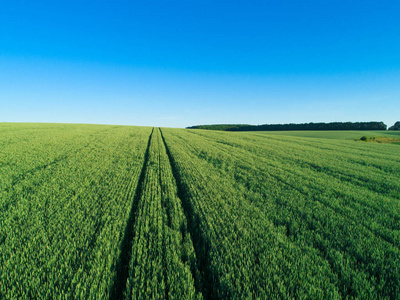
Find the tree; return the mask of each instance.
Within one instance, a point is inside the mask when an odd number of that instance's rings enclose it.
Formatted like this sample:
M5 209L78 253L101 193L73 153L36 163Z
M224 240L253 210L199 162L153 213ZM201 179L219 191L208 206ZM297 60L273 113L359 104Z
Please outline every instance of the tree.
M389 130L400 130L400 121L397 121L394 125L389 128Z

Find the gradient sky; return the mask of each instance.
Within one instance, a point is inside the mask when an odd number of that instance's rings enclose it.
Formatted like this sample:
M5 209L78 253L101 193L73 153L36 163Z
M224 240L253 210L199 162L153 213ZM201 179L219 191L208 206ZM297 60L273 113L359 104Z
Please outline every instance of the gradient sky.
M400 1L330 1L250 1L100 1L34 1L2 0L0 6L0 122L42 122L87 123L184 127L197 124L230 123L260 124L347 121L383 121L390 126L400 118Z

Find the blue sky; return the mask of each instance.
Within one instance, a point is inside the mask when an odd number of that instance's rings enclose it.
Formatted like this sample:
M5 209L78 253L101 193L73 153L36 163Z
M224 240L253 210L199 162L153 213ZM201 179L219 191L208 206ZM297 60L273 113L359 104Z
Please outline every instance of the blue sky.
M383 121L390 126L400 118L400 1L390 1L166 1L16 1L2 0L0 11L0 122L51 122L88 123L182 127L199 124L224 123L247 123L251 124L350 121Z

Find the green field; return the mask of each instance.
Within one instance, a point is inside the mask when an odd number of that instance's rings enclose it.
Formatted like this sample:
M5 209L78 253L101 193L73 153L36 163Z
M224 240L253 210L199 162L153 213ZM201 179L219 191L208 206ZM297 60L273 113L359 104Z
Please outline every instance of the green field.
M271 131L267 132L262 132L266 134L280 135L300 137L323 138L329 139L352 140L359 140L362 136L373 137L385 137L400 138L400 131Z
M22 124L0 123L0 299L258 299L400 299L400 145L354 141L362 136L399 135L391 132L227 132L123 126L47 124Z

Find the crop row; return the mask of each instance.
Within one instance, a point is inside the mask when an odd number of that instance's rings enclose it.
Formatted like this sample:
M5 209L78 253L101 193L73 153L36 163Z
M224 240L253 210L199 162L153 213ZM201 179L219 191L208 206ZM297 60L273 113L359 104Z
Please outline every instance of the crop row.
M0 134L0 298L81 299L198 299L235 298L286 299L290 298L331 299L354 298L365 299L400 298L400 158L395 145L377 145L356 142L280 136L262 133L231 133L210 131L87 125L1 124Z
M187 229L186 217L178 193L168 157L159 129L155 129L150 140L147 161L143 181L140 187L141 192L137 204L133 225L133 236L132 247L130 255L129 274L124 295L125 299L188 299L201 298L201 293L196 292L195 283L197 265L196 258L190 234Z
M327 298L339 298L336 276L330 271L330 265L308 247L299 247L292 241L287 238L283 230L277 230L272 221L267 218L262 208L247 198L246 191L238 186L231 173L225 172L220 164L215 167L202 158L209 148L209 143L202 143L203 151L198 151L196 139L189 133L171 130L163 130L163 134L174 159L174 165L180 176L180 184L186 193L187 201L191 204L192 216L196 230L194 240L202 241L197 252L203 254L198 259L206 264L204 280L205 294L213 298L287 298L292 297ZM235 161L223 161L227 166Z
M2 185L0 209L0 298L12 299L17 298L44 298L48 299L63 298L107 298L110 286L116 277L115 268L120 250L120 245L142 166L146 142L150 132L150 128L132 129L123 127L113 128L100 127L96 128L89 128L87 133L64 131L56 129L45 134L38 129L39 137L25 136L26 132L20 132L21 138L32 139L31 143L20 149L2 149L2 156L21 165L23 160L13 157L19 153L28 162L28 166L15 170L25 172L34 168L33 172L11 185ZM47 161L45 160L47 150L50 163L54 158L64 155L63 159L44 168L35 168ZM8 182L16 175L3 173L0 176ZM39 162L34 161L38 155Z
M399 296L400 261L399 242L399 213L397 195L382 195L369 187L357 185L352 182L337 178L330 173L305 167L314 154L314 164L327 165L329 161L337 161L338 151L325 151L325 159L321 158L320 147L307 146L307 151L292 151L292 141L286 138L287 148L284 147L285 138L231 134L222 133L186 132L170 130L166 135L177 160L184 156L179 167L184 181L192 177L190 190L197 190L210 194L217 190L219 195L231 193L230 199L242 202L240 212L246 205L252 211L253 219L247 220L255 225L254 216L271 221L275 227L271 231L284 233L283 241L298 250L307 249L306 257L311 257L310 268L299 271L301 279L310 276L309 272L315 268L311 273L312 277L326 277L325 286L318 289L313 282L311 290L307 290L307 285L300 280L286 296L297 297L302 295L297 293L302 290L310 297L314 297L315 290L327 290L329 281L335 286L335 292L344 297L376 298L381 297L395 298ZM231 282L251 282L260 278L254 273L249 275L249 279L238 279L238 272L232 272ZM216 268L217 275L219 268L227 269L231 262L221 262ZM202 216L211 215L214 208L210 207L204 212L199 212ZM227 215L221 223L232 224L232 216ZM257 294L268 282L264 282L253 289ZM383 172L371 166L368 170L371 173ZM195 174L201 171L207 172L204 179ZM261 262L251 264L252 270L256 270ZM233 295L250 295L240 290ZM385 153L375 160L381 159L385 163ZM201 181L213 184L201 187ZM284 259L290 259L293 254L285 254ZM288 273L288 278L296 277L295 273ZM254 246L250 253L256 253L258 248ZM252 231L257 236L262 228ZM298 139L298 143L306 144L304 139ZM353 155L344 153L343 159ZM232 283L232 291L239 286ZM283 279L280 284L289 287ZM190 170L189 161L195 165ZM298 261L305 260L298 254ZM381 186L386 184L381 177ZM233 203L227 204L223 207L228 208ZM242 252L233 248L231 252ZM223 232L223 225L217 230ZM268 291L267 296L275 295ZM393 162L393 168L399 167ZM270 281L273 274L267 276ZM388 177L396 175L388 173Z

